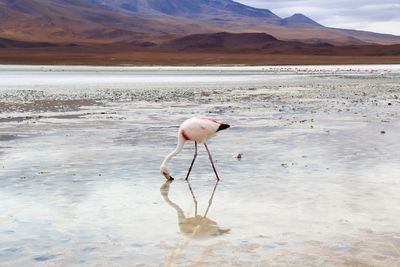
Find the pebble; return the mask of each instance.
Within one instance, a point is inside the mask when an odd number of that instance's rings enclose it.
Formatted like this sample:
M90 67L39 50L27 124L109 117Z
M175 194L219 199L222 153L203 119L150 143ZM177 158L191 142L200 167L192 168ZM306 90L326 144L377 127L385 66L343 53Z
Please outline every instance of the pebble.
M242 158L243 153L242 155L242 153L238 153L235 157L237 160L241 160Z

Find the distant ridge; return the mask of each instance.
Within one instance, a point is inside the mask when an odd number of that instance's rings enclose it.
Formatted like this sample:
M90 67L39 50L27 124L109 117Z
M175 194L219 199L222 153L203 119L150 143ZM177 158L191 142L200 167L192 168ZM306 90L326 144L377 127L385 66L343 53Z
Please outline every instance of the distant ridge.
M282 42L270 35L263 33L237 33L219 32L221 33L201 34L190 35L173 40L161 46L162 48L166 49L182 51L192 51L215 50L224 50L233 51L262 49L265 45L279 44Z
M181 37L193 34L225 32L246 33L253 32L269 34L280 40L313 43L319 43L323 42L335 45L356 45L369 43L378 44L393 44L400 43L400 37L391 35L341 29L335 29L324 26L302 14L298 13L283 19L267 9L254 8L231 0L28 0L0 0L0 37L25 42L64 44L68 43L85 44L100 44L127 43L160 44Z
M324 27L324 26L320 24L306 16L302 14L298 13L284 19L283 20L281 24L285 26L304 27L310 26L315 27Z
M329 62L344 63L400 63L400 36L345 29L330 28L320 24L303 14L298 13L286 18L281 18L268 9L260 9L241 4L231 0L0 0L0 63L67 64L173 64L272 64L313 63L324 64Z
M19 48L27 48L46 47L52 47L56 46L55 44L44 42L37 42L21 41L5 38L0 38L0 48L16 47Z
M278 23L282 19L267 9L261 9L252 7L236 2L229 0L91 0L91 2L100 5L125 10L129 12L150 15L155 15L155 13L163 14L172 16L189 18L194 19L193 15L198 17L196 19L204 16L223 15L227 16L232 15L236 15L248 17L268 18L271 23Z
M237 33L219 32L221 33L199 34L190 35L180 38L178 38L155 47L156 51L182 52L211 53L256 54L287 55L334 56L400 56L400 45L361 45L335 46L325 42L306 43L297 41L287 41L279 40L272 36L264 33Z

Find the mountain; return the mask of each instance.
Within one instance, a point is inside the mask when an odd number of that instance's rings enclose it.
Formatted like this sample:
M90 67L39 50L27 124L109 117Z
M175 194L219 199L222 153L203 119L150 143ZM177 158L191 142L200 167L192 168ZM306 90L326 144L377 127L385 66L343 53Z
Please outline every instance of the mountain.
M251 18L261 18L270 22L278 24L282 19L267 9L259 9L248 6L229 0L90 0L91 3L112 8L116 8L128 12L150 15L160 14L197 20L207 20L211 18L232 17L241 16Z
M14 47L21 48L26 48L45 47L52 47L56 46L55 44L43 42L35 42L21 41L10 39L4 38L0 38L0 48L6 48L11 47L16 48Z
M293 15L282 20L281 25L287 26L298 27L325 27L320 24L304 15L299 13L297 13Z
M223 42L232 43L237 37L221 34L223 32L238 33L244 39L250 38L249 41L241 40L237 43L239 49L251 48L254 42L274 42L266 39L272 38L291 43L318 45L324 44L339 45L392 44L400 43L400 37L391 35L352 30L338 29L326 27L302 14L296 14L287 18L281 18L269 10L250 7L230 0L0 0L0 29L1 47L43 47L51 45L58 47L64 47L111 45L115 46L128 45L135 49L170 49L174 46L178 49L185 48L177 42L192 42L197 39L206 38L210 45L216 45L222 37Z
M197 29L207 24L208 29L193 32L182 30L181 35L186 35L195 33L224 31L237 32L264 32L272 35L279 39L286 40L294 40L308 42L322 42L327 41L333 44L341 45L374 43L391 44L400 43L400 37L383 34L366 34L359 31L348 32L325 27L313 20L302 14L297 13L290 17L283 19L273 13L269 10L250 7L230 0L86 0L96 5L109 8L119 12L128 13L134 15L142 15L148 18L153 17L172 17L176 19L181 19L190 20L192 26L197 25ZM302 28L300 32L298 28Z
M253 50L261 49L266 46L272 46L281 45L283 42L270 35L263 33L235 33L219 32L221 33L201 34L195 34L175 39L160 46L163 50L182 51L198 51L213 50L234 51Z
M219 32L221 33L200 34L196 34L178 38L163 44L157 48L160 51L183 52L199 52L230 53L236 54L245 53L270 54L276 55L279 54L285 55L323 55L346 56L388 56L392 55L396 56L400 56L400 44L383 46L381 45L362 45L340 46L335 46L328 43L306 43L294 41L285 41L279 40L272 36L264 33L235 33Z
M108 43L138 41L157 41L174 37L182 34L209 31L215 30L208 25L197 23L181 18L174 18L173 16L157 15L150 16L145 14L126 12L89 0L0 0L0 37L25 41L64 43Z
M339 29L333 28L328 28L335 32L342 34L348 35L349 36L353 36L354 38L358 38L358 40L362 40L364 43L375 44L389 45L394 44L400 44L400 37L395 35L387 34L383 34L364 31L356 30Z

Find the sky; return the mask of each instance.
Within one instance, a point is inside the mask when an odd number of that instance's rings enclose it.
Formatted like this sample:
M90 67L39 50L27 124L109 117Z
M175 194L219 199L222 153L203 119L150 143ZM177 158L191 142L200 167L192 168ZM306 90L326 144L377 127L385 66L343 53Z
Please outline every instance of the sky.
M269 9L277 15L281 17L287 17L297 13L301 13L315 20L319 23L325 26L341 28L362 30L400 35L400 0L382 0L378 1L374 0L332 0L328 1L324 0L235 0L238 2L255 7Z

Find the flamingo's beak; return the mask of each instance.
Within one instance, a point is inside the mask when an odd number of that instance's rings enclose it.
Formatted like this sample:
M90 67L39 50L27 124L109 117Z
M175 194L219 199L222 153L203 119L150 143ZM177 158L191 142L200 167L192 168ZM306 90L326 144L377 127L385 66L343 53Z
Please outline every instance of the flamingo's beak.
M175 179L167 173L164 172L162 173L168 181L171 181Z
M223 124L220 124L218 130L217 128L217 132L218 132L225 129L230 128L230 125L225 123L221 123Z

